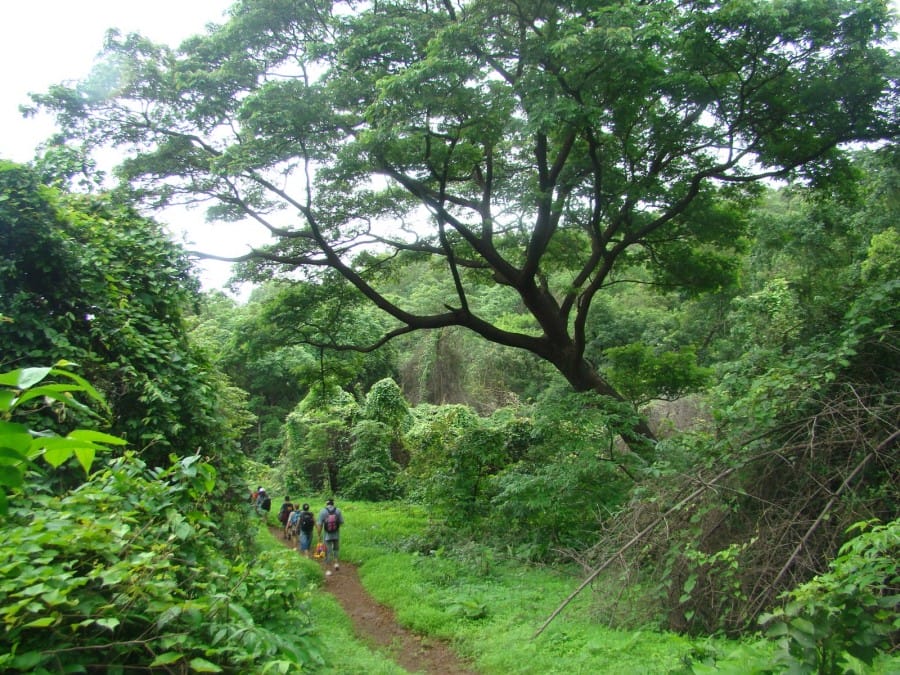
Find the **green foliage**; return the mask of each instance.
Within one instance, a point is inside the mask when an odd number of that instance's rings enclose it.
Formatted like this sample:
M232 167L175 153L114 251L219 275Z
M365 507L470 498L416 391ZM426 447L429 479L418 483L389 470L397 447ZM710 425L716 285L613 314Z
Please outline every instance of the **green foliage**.
M226 372L235 386L247 393L247 406L255 419L253 426L247 426L239 439L244 456L268 463L276 461L283 445L280 433L285 417L301 398L306 390L300 375L314 369L315 357L307 351L284 339L289 333L288 326L272 325L266 316L265 303L275 289L262 288L257 290L246 305L238 306L227 297L211 294L205 295L198 312L192 319L195 324L191 331L191 340L203 350L204 355Z
M547 558L555 547L566 546L581 548L590 545L596 537L606 516L618 509L632 486L628 468L634 461L634 456L614 450L615 429L620 425L627 425L633 411L622 405L591 394L576 394L552 389L536 403L518 413L532 416L508 419L500 429L516 459L499 472L493 482L495 491L488 526L500 542L512 548L525 558Z
M409 423L409 407L398 385L393 379L385 378L373 384L366 395L363 414L367 419L382 423L392 429L401 430Z
M355 421L359 416L359 407L352 395L337 386L326 383L313 386L307 395L286 418L284 425L285 442L279 462L283 468L282 474L287 493L292 494L303 490L339 494L343 487L340 472L342 466L347 462L352 446L351 430Z
M897 561L900 554L900 521L895 520L886 524L860 522L848 533L854 536L841 547L839 554L829 565L829 571L785 594L786 605L760 617L761 624L769 624L767 635L778 640L781 647L778 662L794 673L827 673L850 672L854 670L853 658L871 666L878 652L890 648L900 627L900 575L897 568Z
M866 259L861 265L862 278L866 281L887 281L900 278L900 232L896 229L889 229L878 233L872 236Z
M756 538L740 543L734 542L712 553L701 551L695 546L688 546L677 558L684 567L681 574L680 589L670 589L670 597L677 597L677 603L688 607L683 614L687 629L700 625L700 631L713 634L728 629L728 620L746 603L747 599L741 567L745 552L757 542ZM671 576L665 582L670 585L674 581ZM702 617L696 610L702 606ZM702 595L706 595L701 600L697 597Z
M86 475L90 474L97 452L109 452L111 446L122 446L126 442L115 436L87 429L74 429L64 437L45 430L31 429L23 424L13 421L13 417L24 417L47 406L62 416L67 408L75 408L90 413L90 408L73 396L79 393L83 394L95 403L105 407L104 399L88 382L65 368L73 364L58 362L55 367L20 369L0 374L0 472L0 515L7 514L9 490L23 488L27 471L37 468L36 460L41 457L51 468L57 468L74 457L82 467ZM60 382L47 381L48 376Z
M604 353L609 365L605 371L610 381L621 394L636 405L642 405L654 399L673 400L699 390L708 382L712 373L712 369L699 367L693 350L686 348L675 351L667 351L659 352L644 344L636 343L625 346L607 349Z
M189 345L183 313L196 296L197 284L184 251L172 243L162 227L107 195L77 196L41 184L34 170L5 162L0 165L0 312L5 318L0 324L4 364L30 368L63 359L80 364L80 373L105 395L111 410L111 432L123 437L149 461L166 465L171 451L190 454L200 449L224 465L231 461L238 422L224 417L208 362ZM61 433L81 422L81 411L74 410L66 420L46 415L43 424Z
M398 496L398 487L396 479L399 473L400 467L391 457L391 441L395 434L392 429L385 424L372 420L361 420L352 429L352 449L346 462L341 469L342 494L347 498L374 502L393 499Z
M490 417L480 417L464 406L418 406L412 410L415 422L405 437L411 460L403 476L409 495L424 505L439 524L433 533L444 545L455 546L472 536L487 536L491 546L510 549L525 559L547 559L553 548L562 545L576 547L587 545L597 534L605 514L616 510L626 497L631 484L627 466L635 460L624 452L619 458L612 448L616 427L628 425L634 412L625 404L611 402L589 394L576 394L554 391L534 405L496 410Z
M414 499L427 505L434 515L450 527L471 526L480 513L487 512L489 495L484 494L488 475L498 468L498 453L502 453L503 446L502 437L474 412L469 407L458 405L433 406L421 405L412 410L414 421L406 437L411 459L404 476L408 492Z
M229 560L216 548L216 525L200 507L215 484L215 471L196 456L177 461L167 470L150 470L131 454L116 459L76 490L55 497L38 490L23 490L16 498L3 529L0 595L5 628L0 663L5 671L56 672L95 667L99 662L110 668L164 666L213 671L262 667L273 662L310 663L317 659L315 644L302 635L310 619L301 611L305 585L286 561L266 556L256 563ZM296 633L287 641L280 632L290 624Z
M82 393L96 404L104 404L99 392L60 363L57 367L21 369L0 375L0 448L3 458L0 480L4 518L0 524L0 617L5 625L0 647L0 667L5 672L78 672L92 669L173 668L204 672L274 668L282 673L321 661L315 642L308 636L310 621L301 605L308 593L287 558L229 559L239 548L223 546L233 509L213 507L217 488L217 470L198 455L172 459L169 468L150 468L131 451L117 457L96 453L125 441L96 431L74 429L64 438L13 422L13 416L29 415L38 405L73 407L90 410L73 396ZM77 488L57 490L49 479L34 470L39 457L55 469L74 456L88 476Z

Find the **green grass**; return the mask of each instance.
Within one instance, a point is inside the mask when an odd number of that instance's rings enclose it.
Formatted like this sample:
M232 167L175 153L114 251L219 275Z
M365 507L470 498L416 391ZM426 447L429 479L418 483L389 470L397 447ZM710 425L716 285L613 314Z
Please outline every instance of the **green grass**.
M363 584L375 599L393 609L399 622L419 634L444 639L482 675L581 673L595 675L721 673L742 674L768 672L773 662L774 644L760 640L735 641L713 638L691 638L656 630L615 630L607 627L594 598L603 590L602 579L575 599L537 639L532 636L561 602L582 580L574 569L529 566L498 561L488 547L476 542L452 551L427 551L422 538L427 521L423 510L405 505L338 502L347 522L341 532L341 559L356 563ZM320 672L342 675L405 673L386 656L355 640L350 622L331 595L321 590L322 568L316 563L298 558L299 570L310 570L318 586L310 597L310 609L327 665ZM897 657L882 657L873 668L858 672L880 674L896 673Z
M400 623L418 633L448 640L460 655L472 661L480 673L673 673L712 648L708 640L699 643L680 636L654 631L616 631L602 625L602 617L592 616L591 592L582 593L537 639L532 636L560 602L578 585L579 579L563 570L497 562L488 548L475 542L455 551L412 553L403 551L404 544L421 536L426 523L423 511L403 504L338 503L347 521L341 535L341 557L358 565L360 576L368 591L380 602L393 608Z

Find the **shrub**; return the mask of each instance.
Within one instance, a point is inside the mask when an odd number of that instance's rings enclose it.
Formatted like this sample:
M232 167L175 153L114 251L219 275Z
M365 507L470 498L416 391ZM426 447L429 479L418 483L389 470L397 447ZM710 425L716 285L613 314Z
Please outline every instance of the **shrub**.
M850 656L871 665L879 651L888 649L900 630L900 575L896 562L900 556L900 519L886 524L858 523L852 529L860 533L841 547L839 556L830 564L829 571L785 594L788 601L785 606L761 617L761 623L770 625L768 634L779 639L782 650L778 660L795 673L825 673L850 672Z

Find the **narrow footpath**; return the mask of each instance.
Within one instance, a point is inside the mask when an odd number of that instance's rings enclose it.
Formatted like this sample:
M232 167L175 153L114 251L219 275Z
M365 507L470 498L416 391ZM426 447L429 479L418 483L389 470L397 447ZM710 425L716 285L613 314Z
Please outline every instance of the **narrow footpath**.
M398 624L391 609L376 602L362 586L356 567L350 563L341 561L340 570L325 578L324 589L335 597L351 620L358 638L372 647L386 654L403 668L412 673L425 673L429 675L477 675L441 640L419 636ZM293 548L292 542L285 541L279 529L272 527L272 534L287 547Z

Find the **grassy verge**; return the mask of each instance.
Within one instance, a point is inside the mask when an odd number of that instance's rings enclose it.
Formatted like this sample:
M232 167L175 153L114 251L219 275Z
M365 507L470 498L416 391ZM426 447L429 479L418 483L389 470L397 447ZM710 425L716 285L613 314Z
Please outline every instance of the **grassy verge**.
M532 636L556 607L581 582L577 574L548 567L530 567L496 560L488 547L474 541L455 551L425 550L421 539L426 523L424 512L406 505L341 502L347 525L341 530L341 558L357 564L362 582L376 600L394 609L398 621L418 634L445 639L483 675L582 673L605 675L640 673L645 674L779 673L774 663L775 644L761 640L734 641L714 638L691 638L655 630L624 631L608 629L593 600L604 582L578 597L537 639ZM322 639L325 667L319 672L341 674L389 674L406 672L386 657L354 639L350 621L330 595L321 591L322 571L317 563L298 559L298 565L311 566L317 586L309 600L316 633ZM876 675L896 673L897 658L883 657L871 668L860 665L858 672ZM297 555L285 548L286 555Z
M357 564L363 584L378 601L394 608L399 622L419 633L449 640L461 655L470 659L481 673L672 673L684 669L686 664L703 658L711 650L727 650L731 646L728 642L696 641L672 634L653 631L616 631L603 626L602 617L592 616L591 593L584 593L536 639L531 638L546 618L577 584L578 579L564 571L497 562L487 547L474 542L454 551L405 552L405 544L418 538L425 527L425 514L407 505L341 503L347 524L342 530L342 557Z

